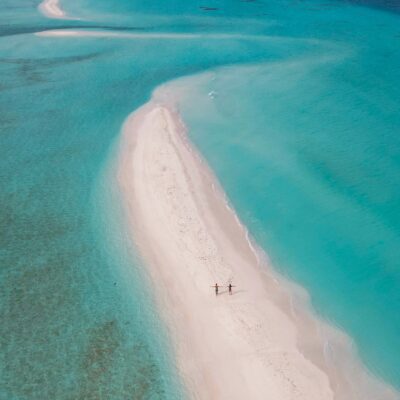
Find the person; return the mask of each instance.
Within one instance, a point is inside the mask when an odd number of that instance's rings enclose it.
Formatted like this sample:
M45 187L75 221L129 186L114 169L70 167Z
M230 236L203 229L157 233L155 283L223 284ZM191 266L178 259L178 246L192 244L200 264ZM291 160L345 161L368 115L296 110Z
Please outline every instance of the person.
M218 290L219 288L218 283L215 283L214 288L215 286L215 293L217 297L218 294Z
M229 294L232 295L232 287L233 287L231 283L230 282L228 286Z

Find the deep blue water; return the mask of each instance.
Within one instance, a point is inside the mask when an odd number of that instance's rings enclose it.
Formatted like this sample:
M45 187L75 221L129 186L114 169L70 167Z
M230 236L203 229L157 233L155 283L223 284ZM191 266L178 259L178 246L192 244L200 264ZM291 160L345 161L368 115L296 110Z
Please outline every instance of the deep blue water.
M170 353L168 334L157 313L145 271L125 233L113 180L112 159L123 121L130 112L145 102L156 86L175 78L217 68L213 79L193 88L192 94L203 108L182 105L182 112L191 130L190 134L216 172L241 218L272 258L276 269L303 285L310 293L315 308L323 317L344 328L353 337L368 368L399 388L400 319L399 218L398 209L399 187L399 17L395 12L341 2L173 1L78 0L61 2L66 11L82 20L50 20L37 11L38 2L4 0L0 6L0 217L1 223L0 316L0 399L176 399L185 397ZM44 38L33 34L42 30L74 27L129 32L227 33L274 36L269 39L240 38L156 39ZM218 92L214 100L206 94L211 90Z

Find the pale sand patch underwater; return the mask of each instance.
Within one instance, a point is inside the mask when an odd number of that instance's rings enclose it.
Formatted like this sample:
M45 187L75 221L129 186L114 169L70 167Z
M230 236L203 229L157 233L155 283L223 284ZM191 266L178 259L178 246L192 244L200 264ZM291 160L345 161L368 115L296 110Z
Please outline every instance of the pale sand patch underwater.
M39 4L39 10L46 16L50 18L53 18L58 19L56 18L62 19L66 17L66 13L60 8L59 1L57 0L44 0L43 2Z
M278 42L299 41L306 43L317 45L322 43L321 41L312 39L301 39L276 36L264 35L225 33L189 33L167 32L142 32L138 33L134 32L123 32L106 30L86 29L50 29L45 31L35 32L36 36L44 37L73 38L100 38L121 39L154 40L233 40L238 40L264 42Z
M173 108L153 100L130 116L124 126L119 164L118 179L136 243L149 269L159 305L173 338L179 369L193 399L305 399L309 400L340 399L397 399L397 394L393 390L371 377L358 363L347 356L350 344L344 335L317 320L296 303L305 297L293 294L300 289L293 286L288 294L288 285L271 273L260 252L255 250L246 230L227 203L225 196L215 177L187 139L184 127ZM329 335L339 343L343 352L327 358L327 344L324 339ZM217 298L211 286L216 282L226 285L232 280L235 287L231 297L225 287Z
M39 4L38 8L40 12L44 15L49 18L56 19L66 19L70 20L72 19L77 20L80 18L75 18L68 16L66 12L61 8L59 0L44 0Z

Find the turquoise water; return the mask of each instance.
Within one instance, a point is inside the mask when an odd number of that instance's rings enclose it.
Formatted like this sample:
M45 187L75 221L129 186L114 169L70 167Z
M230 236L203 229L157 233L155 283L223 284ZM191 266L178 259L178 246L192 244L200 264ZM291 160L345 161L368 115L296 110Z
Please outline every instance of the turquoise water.
M324 32L320 26L318 38L324 39L312 53L249 66L233 66L215 70L195 80L186 80L176 86L191 87L190 94L183 97L180 107L192 138L221 180L230 200L255 239L267 252L278 272L299 283L309 291L314 309L327 320L347 332L355 341L364 364L372 371L400 388L400 350L400 222L398 210L400 195L400 117L398 106L400 95L399 67L400 63L400 49L393 39L399 32L399 16L352 8L344 13L342 9L330 11L332 18L340 16L342 24L351 23L355 32ZM367 19L371 36L365 43L366 33L362 27ZM359 26L356 22L359 14L364 16ZM282 43L286 50L291 44Z
M276 269L303 285L310 293L315 310L353 336L363 360L372 371L399 388L400 317L399 220L397 206L399 195L399 78L399 16L394 9L355 6L347 2L230 2L90 0L61 1L64 10L82 20L51 20L38 13L36 2L6 0L0 4L0 165L1 198L0 343L0 399L176 399L185 397L170 351L168 333L156 311L147 276L124 229L113 167L121 125L128 114L147 100L155 86L179 77L214 70L202 80L188 80L192 101L180 105L192 137L218 175L238 213L273 260ZM46 38L33 35L37 31L74 27L120 32L232 33L245 36L170 39L94 38Z

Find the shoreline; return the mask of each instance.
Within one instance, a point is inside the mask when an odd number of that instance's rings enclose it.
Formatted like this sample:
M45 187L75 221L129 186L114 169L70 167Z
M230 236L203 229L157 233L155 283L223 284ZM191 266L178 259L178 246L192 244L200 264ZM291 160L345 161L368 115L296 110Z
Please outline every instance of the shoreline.
M302 289L276 276L230 206L215 176L188 140L183 124L173 107L153 100L130 115L124 124L118 178L135 242L146 264L153 283L157 285L156 297L174 343L179 370L192 398L244 399L272 398L289 399L397 399L393 390L372 377L350 357L351 343L345 335L315 318L308 311L307 296ZM234 296L229 296L224 288L220 296L216 298L211 287L215 282L225 285L233 279ZM335 342L335 350L340 349L346 364L328 361L330 344L325 337ZM345 375L349 371L355 374L346 380Z

